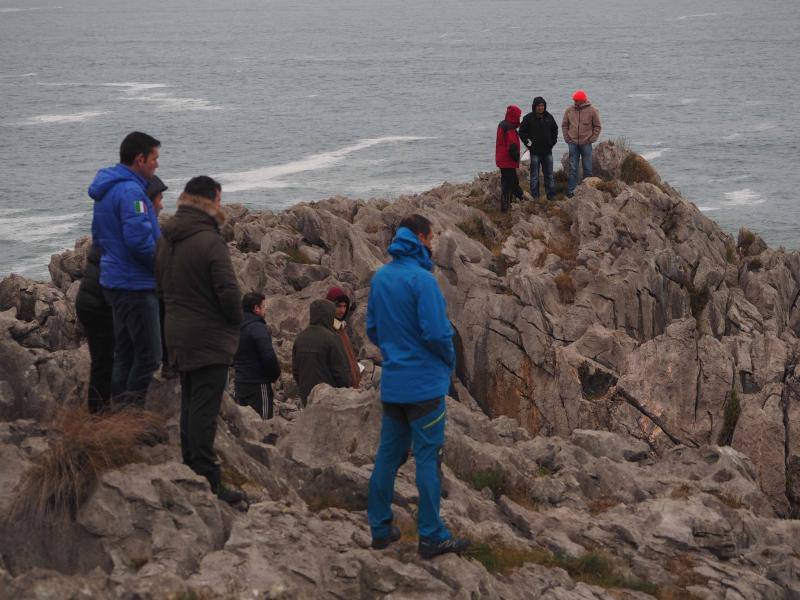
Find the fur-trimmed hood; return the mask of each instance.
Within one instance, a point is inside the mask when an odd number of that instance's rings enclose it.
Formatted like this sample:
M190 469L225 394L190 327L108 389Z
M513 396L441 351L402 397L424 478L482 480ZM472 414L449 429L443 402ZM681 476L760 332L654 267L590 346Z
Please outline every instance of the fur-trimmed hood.
M188 238L202 231L211 231L218 233L220 227L225 223L225 214L213 201L200 196L182 193L177 202L178 209L175 214L162 228L162 234L170 243L178 242Z

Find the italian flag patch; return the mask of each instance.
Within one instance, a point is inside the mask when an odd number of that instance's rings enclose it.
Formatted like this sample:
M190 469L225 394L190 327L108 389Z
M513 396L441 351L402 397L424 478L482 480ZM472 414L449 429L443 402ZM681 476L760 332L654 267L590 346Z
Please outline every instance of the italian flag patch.
M142 201L138 200L134 202L134 209L135 213L140 214L145 214L147 213L147 209L146 204Z

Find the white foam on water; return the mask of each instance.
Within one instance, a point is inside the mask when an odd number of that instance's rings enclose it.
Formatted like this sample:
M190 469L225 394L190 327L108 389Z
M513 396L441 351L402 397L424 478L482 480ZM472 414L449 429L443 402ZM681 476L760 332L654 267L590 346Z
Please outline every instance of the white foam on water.
M161 110L169 110L186 111L197 110L221 110L221 106L213 105L208 99L175 96L165 91L158 91L169 87L168 85L159 83L133 82L103 83L102 86L120 88L125 95L124 100L140 102L150 102L158 105Z
M778 126L773 122L761 122L756 124L749 128L749 131L756 132L761 132L770 130L775 128Z
M722 138L725 141L732 141L741 137L741 133L736 132L731 134L727 135Z
M276 180L289 175L310 171L326 169L331 167L347 158L352 153L378 145L407 142L429 139L434 139L429 137L407 136L391 136L378 138L363 139L354 144L335 150L312 155L302 159L279 165L269 166L248 171L220 173L216 177L222 185L225 192L235 192L259 189L286 187L290 184Z
M82 219L87 218L88 212L54 215L36 215L16 217L10 214L0 217L0 239L25 242L37 242L52 241L55 236L66 234L82 223Z
M739 206L746 206L762 204L765 200L760 194L748 188L744 188L742 189L724 193L724 195L729 204Z
M37 11L54 10L58 10L64 8L61 6L53 6L51 7L4 7L0 8L0 13L9 13L28 12Z
M710 17L715 16L719 16L719 13L711 12L713 13L702 13L698 14L682 15L676 18L669 20L680 21L690 19Z
M32 72L30 73L19 74L9 75L4 75L0 76L0 79L20 79L25 78L34 77L38 75L38 73Z
M666 152L670 150L670 148L667 147L643 153L642 157L649 161L651 161L660 157Z
M109 111L86 111L82 112L69 114L47 114L34 116L29 118L21 123L27 125L65 124L83 122L109 113Z
M693 104L697 102L697 98L685 98L680 100L680 104L683 105L689 105Z
M720 207L714 206L708 206L702 205L696 207L702 212L711 212L716 211L720 209Z
M660 95L653 93L633 93L626 96L629 98L635 98L651 100L655 99Z

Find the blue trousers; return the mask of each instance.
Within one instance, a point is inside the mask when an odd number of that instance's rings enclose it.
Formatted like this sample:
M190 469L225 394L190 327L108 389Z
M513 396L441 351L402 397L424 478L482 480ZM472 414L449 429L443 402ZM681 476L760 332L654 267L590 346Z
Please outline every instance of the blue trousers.
M114 333L114 361L111 386L112 396L117 398L119 402L144 405L144 396L155 372L161 363L162 353L158 299L154 291L134 291L105 289L104 294L112 308Z
M381 437L369 486L368 518L373 538L384 538L389 536L393 520L391 506L397 472L407 459L409 452L412 448L416 464L416 482L419 494L418 517L418 531L420 540L435 543L449 539L451 534L440 518L441 478L441 459L445 438L446 405L443 397L424 402L413 404L383 403Z
M568 146L569 150L570 168L570 172L568 180L568 192L572 193L579 182L578 179L578 169L579 161L582 163L583 177L587 178L592 176L592 144L579 145L570 143Z
M553 157L551 152L550 154L542 156L531 154L530 159L530 186L532 198L536 199L539 195L539 174L540 166L543 173L546 192L548 199L552 199L555 195L555 189L553 169Z

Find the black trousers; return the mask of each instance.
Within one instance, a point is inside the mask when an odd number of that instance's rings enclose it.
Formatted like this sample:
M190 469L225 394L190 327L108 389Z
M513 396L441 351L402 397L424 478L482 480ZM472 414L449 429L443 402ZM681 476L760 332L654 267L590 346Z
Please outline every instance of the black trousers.
M183 462L198 474L207 478L214 492L218 489L221 482L220 468L214 449L214 442L218 417L223 393L227 383L228 365L210 365L191 371L180 372L181 388L180 437Z
M88 396L88 408L90 413L97 413L109 409L111 401L111 387L114 358L114 333L112 311L110 305L103 308L88 308L79 304L76 308L77 316L87 336L91 362Z
M235 390L235 399L238 404L244 406L249 406L259 414L264 419L273 419L273 395L270 383L255 384L237 383Z
M501 211L506 212L510 209L512 196L522 200L523 192L520 186L517 174L517 170L513 168L501 168Z

